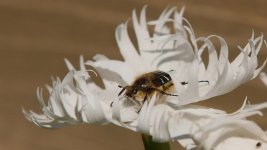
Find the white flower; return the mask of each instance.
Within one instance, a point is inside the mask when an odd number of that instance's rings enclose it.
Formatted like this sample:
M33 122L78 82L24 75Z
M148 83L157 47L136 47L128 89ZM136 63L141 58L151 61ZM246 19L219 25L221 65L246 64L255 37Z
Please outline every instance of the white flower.
M47 107L42 96L42 91L38 89L37 96L44 114L37 114L31 111L23 111L28 120L42 127L51 128L58 128L66 125L82 123L97 124L101 124L112 123L133 130L152 135L154 141L163 142L173 139L178 141L185 146L189 143L194 144L191 136L203 126L215 119L224 118L230 115L223 111L191 105L189 104L223 94L231 91L240 85L256 77L265 65L267 61L267 58L259 68L257 56L263 43L263 35L255 38L253 34L248 43L244 48L240 48L240 53L231 63L228 59L228 48L226 43L223 38L215 35L204 37L196 38L192 29L187 20L183 18L184 8L179 12L174 8L166 9L157 20L149 21L146 20L146 7L143 7L139 20L135 11L133 11L132 20L137 41L138 46L135 46L128 35L127 26L128 21L118 26L116 30L116 39L124 61L109 59L102 55L97 55L91 60L85 62L82 56L80 59L80 69L76 70L66 59L67 66L70 71L65 77L62 82L58 79L53 79L52 87L47 87L50 94ZM121 90L117 85L124 86L131 85L136 78L141 75L156 70L162 71L169 74L175 87L175 93L179 96L160 96L163 94L155 94L151 96L143 103L140 111L138 105L128 100L126 96L118 96ZM103 82L104 88L99 87L90 77L86 69L85 65L93 66L97 71ZM221 45L219 50L216 50L211 41L211 37L217 39ZM206 65L202 59L202 55L204 51L208 52L209 60ZM148 26L152 26L154 30L149 32ZM202 85L199 81L208 81L208 83ZM247 112L254 112L260 108L255 109ZM172 27L166 25L172 22ZM237 114L246 114L244 111ZM188 83L185 86L182 82Z

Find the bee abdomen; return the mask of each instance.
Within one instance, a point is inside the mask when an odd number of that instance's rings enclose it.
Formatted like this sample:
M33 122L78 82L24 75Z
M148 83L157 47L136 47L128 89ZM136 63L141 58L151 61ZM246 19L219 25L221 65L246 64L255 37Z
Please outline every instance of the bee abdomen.
M161 86L171 81L172 80L169 74L165 72L161 71L157 71L153 73L154 77L154 79L152 81L155 86Z

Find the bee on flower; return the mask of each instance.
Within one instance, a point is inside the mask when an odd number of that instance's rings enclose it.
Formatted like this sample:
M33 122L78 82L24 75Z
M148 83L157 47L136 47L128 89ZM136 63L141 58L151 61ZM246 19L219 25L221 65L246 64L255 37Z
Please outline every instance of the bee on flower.
M239 47L240 53L232 62L228 58L228 49L227 44L222 37L215 35L204 37L196 37L190 24L183 16L184 8L179 11L174 7L165 9L158 19L147 21L146 14L146 6L141 11L140 17L137 17L137 11L133 11L131 20L133 25L135 36L137 40L137 46L133 43L128 33L127 26L130 21L121 24L117 27L115 35L123 61L110 59L104 55L98 54L90 60L85 61L81 55L80 60L80 67L77 71L67 59L66 62L69 72L62 81L55 79L52 82L52 86L47 87L50 95L46 106L42 94L42 90L38 88L37 97L41 105L43 114L37 114L31 111L27 111L23 109L26 118L30 121L41 127L50 128L58 128L63 126L83 123L96 124L107 124L112 123L131 130L141 132L151 136L154 142L167 142L171 140L177 141L186 148L189 145L196 146L200 141L204 141L202 135L212 132L200 132L202 128L220 119L224 119L230 115L221 110L192 105L193 103L209 99L209 98L228 93L244 83L257 77L267 62L267 59L259 66L257 57L265 41L263 39L263 35L255 37L253 33L247 45L243 48ZM90 66L94 68L104 84L104 88L99 87L92 79L88 73L86 66ZM267 104L262 104L261 107L254 107L248 111L241 111L232 116L239 116L239 120L243 121L247 113L254 113L261 109L265 108ZM217 39L221 47L217 50L211 40L212 38ZM208 52L208 62L205 62L202 55L204 51ZM206 149L215 148L204 145ZM149 30L149 26L153 27L153 30ZM172 23L171 27L166 24Z

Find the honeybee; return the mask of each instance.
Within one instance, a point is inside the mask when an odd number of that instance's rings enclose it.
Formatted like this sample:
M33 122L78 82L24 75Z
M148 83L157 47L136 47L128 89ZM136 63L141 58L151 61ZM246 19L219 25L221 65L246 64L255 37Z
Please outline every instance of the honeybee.
M152 71L154 72L149 72L142 75L138 77L137 78L133 83L132 85L123 87L122 86L118 86L123 89L119 92L118 96L120 96L125 90L125 96L131 99L141 103L144 103L148 98L149 97L151 98L155 93L159 93L163 95L172 96L177 96L179 95L172 94L175 90L174 85L172 81L171 77L168 73L161 71Z

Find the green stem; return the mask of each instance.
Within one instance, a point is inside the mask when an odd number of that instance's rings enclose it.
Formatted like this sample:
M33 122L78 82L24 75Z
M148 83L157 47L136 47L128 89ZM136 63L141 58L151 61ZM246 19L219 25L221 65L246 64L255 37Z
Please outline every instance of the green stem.
M170 144L169 142L163 143L159 143L152 141L152 137L149 135L142 134L142 138L145 149L146 150L170 150Z

